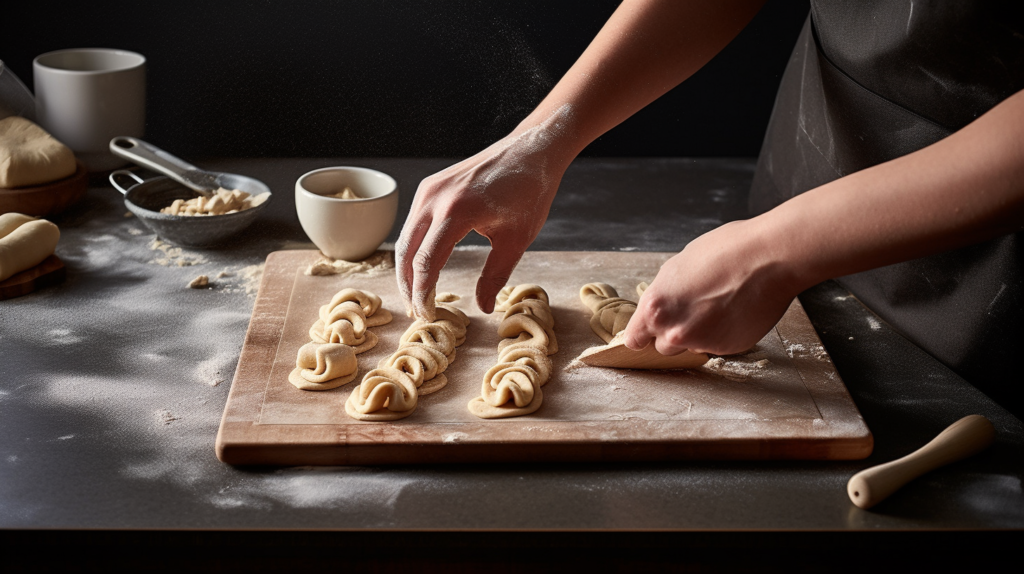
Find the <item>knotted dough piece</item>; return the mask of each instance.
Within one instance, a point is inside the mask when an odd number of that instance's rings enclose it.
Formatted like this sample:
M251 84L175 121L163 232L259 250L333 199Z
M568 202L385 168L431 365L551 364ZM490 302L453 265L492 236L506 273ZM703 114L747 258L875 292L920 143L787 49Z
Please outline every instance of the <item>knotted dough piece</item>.
M319 308L319 318L308 331L312 341L299 349L295 367L289 375L289 381L300 390L322 391L332 389L351 382L357 374L358 366L356 355L372 348L377 343L378 337L366 328L385 324L391 321L392 315L385 309L381 308L381 298L371 292L348 288L335 293L330 303Z
M498 362L485 373L482 384L481 396L469 402L468 408L471 413L481 418L501 418L531 414L541 406L543 399L541 388L549 379L552 369L551 360L547 357L558 351L557 341L553 331L554 319L549 306L547 293L538 285L520 285L515 287L505 287L498 295L495 310L505 312L498 327L498 334L504 338L498 345Z
M314 343L339 343L353 347L356 354L364 352L374 347L378 340L377 336L366 328L388 324L392 319L391 313L381 307L381 298L368 291L346 288L335 294L330 303L320 307L318 320L310 327L309 334Z
M590 323L592 330L607 343L611 341L614 336L625 329L631 317L637 309L637 303L618 297L617 291L610 285L603 283L590 283L583 286L580 291L580 297L582 301L593 313ZM637 288L637 292L641 295L648 284L642 282Z
M377 368L367 373L358 387L352 391L345 405L346 413L353 418L370 421L391 421L407 417L415 410L418 403L418 396L436 392L447 384L447 378L443 373L455 359L456 348L465 342L469 318L458 308L439 300L435 302L435 321L429 322L419 319L413 322L401 337L398 350L389 357L380 361Z
M299 349L296 362L297 366L289 375L289 381L300 390L319 391L333 389L350 382L355 378L358 368L356 354L352 347L342 344L329 343L325 344L308 343Z

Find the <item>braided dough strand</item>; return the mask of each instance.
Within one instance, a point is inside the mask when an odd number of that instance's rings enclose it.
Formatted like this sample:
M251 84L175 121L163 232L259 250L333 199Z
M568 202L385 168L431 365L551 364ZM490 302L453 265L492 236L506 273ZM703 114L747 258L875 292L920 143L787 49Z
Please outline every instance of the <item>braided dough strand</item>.
M443 301L436 301L435 321L429 322L418 319L412 323L401 337L398 350L389 357L380 361L377 368L367 373L358 387L352 391L345 405L346 413L353 418L370 421L390 421L408 417L418 405L418 396L438 391L447 384L447 378L443 373L455 359L456 348L465 341L469 319L461 310Z
M505 338L498 345L498 362L485 373L482 384L481 397L471 400L467 407L471 413L481 418L501 418L525 415L535 412L543 402L542 386L549 380L551 372L551 361L547 356L556 353L558 348L554 330L554 319L549 306L547 293L538 285L520 285L515 287L506 287L498 294L495 310L505 311L498 328L498 334Z
M625 329L631 317L637 309L637 303L618 297L618 293L612 286L602 283L590 283L583 286L580 291L580 297L582 301L593 313L590 323L592 330L607 343L618 333ZM639 294L642 294L641 285L646 289L646 283L641 283L637 288Z

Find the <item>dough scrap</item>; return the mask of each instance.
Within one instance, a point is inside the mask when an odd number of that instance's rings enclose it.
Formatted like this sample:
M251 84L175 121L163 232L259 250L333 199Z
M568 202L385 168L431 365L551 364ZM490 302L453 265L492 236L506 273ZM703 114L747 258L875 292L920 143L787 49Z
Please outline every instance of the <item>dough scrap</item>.
M177 199L170 205L161 209L159 213L181 216L203 216L224 215L246 210L261 204L270 196L265 192L256 196L252 196L248 193L237 189L231 190L221 187L209 196L202 195L187 200Z
M293 385L302 390L319 391L333 389L352 381L356 376L358 368L356 354L351 347L343 344L326 344L308 343L299 349L296 363L296 367L289 375L289 380Z
M429 322L418 319L412 323L401 337L398 350L389 357L380 361L377 368L367 373L358 387L352 391L345 405L346 414L356 419L370 421L391 421L407 417L416 409L419 396L435 392L446 386L447 378L443 373L454 360L457 347L464 343L470 320L461 310L448 303L436 301L436 321Z
M547 293L538 285L521 285L514 287L506 287L499 293L495 309L504 313L497 332L504 338L498 345L499 355L498 362L487 371L483 378L481 396L470 401L466 408L473 414L481 418L502 418L525 415L535 412L543 402L542 386L549 380L552 368L551 360L547 357L559 351L554 331L554 319L549 306Z
M60 237L59 227L46 220L36 219L20 214L6 214L0 217L0 282L15 274L38 265L53 253Z
M59 180L74 174L77 168L74 155L70 149L33 122L18 116L12 116L0 120L0 188L16 188L43 184Z
M637 303L618 297L617 291L610 285L603 283L590 283L583 286L580 291L581 300L593 313L590 323L592 330L607 343L618 333L625 329L631 317L637 309ZM646 289L646 283L641 283L637 288L638 293L642 295L643 289Z
M334 259L321 254L320 258L312 264L303 273L310 276L325 276L354 273L373 273L387 271L394 268L392 257L393 251L379 251L362 261L354 262Z
M200 289L205 288L209 286L209 277L206 275L199 275L192 280L188 283L188 287L194 289Z

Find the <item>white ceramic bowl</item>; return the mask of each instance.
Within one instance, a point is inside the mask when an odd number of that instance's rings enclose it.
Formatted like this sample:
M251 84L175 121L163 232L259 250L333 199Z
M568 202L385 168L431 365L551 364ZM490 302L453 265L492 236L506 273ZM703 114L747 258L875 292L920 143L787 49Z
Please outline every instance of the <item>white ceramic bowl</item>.
M378 171L361 167L340 166L319 169L306 173L297 180L295 188L295 201L300 224L313 243L327 256L348 261L359 261L373 254L390 233L396 218L398 206L397 183L391 176ZM341 199L326 196L342 192L347 185L362 199Z

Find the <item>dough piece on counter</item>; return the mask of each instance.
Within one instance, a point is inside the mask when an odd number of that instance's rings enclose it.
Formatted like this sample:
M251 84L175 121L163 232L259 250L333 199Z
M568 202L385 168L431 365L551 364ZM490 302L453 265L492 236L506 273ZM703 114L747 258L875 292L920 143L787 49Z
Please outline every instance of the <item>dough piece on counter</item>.
M447 303L437 301L435 322L427 322L419 319L413 322L401 337L398 350L393 354L379 363L377 368L367 373L358 387L352 391L344 408L348 415L359 420L374 421L391 421L407 417L417 408L419 396L438 391L447 384L447 378L443 373L454 360L457 347L464 343L470 320L461 310Z
M0 239L0 282L15 274L35 266L53 254L60 237L59 228L54 224L45 220L30 220L19 225ZM16 218L8 218L4 223L14 221Z
M305 270L304 274L311 276L327 276L340 274L361 273L378 273L394 269L392 251L378 251L362 261L354 262L330 258L323 254Z
M590 323L592 330L607 343L618 333L625 329L631 317L637 309L636 303L619 297L617 291L609 285L602 283L589 283L582 287L580 293L581 300L593 313ZM642 294L641 285L646 289L646 283L642 283L637 287L638 293Z
M22 117L13 116L0 120L0 188L12 188L39 185L59 180L74 174L77 168L73 152L36 124Z
M300 348L296 361L297 367L289 374L289 381L299 389L316 391L332 389L350 382L355 378L358 368L356 355L372 348L378 342L378 337L366 328L385 324L393 320L390 312L383 308L380 297L369 291L347 288L335 294L330 302L319 309L319 317L308 332L313 341Z
M6 236L20 226L31 221L34 221L38 218L18 213L6 213L1 215L0 216L0 239Z
M205 275L199 275L188 283L188 287L194 289L200 289L205 288L209 286L209 277Z
M498 362L486 372L483 379L481 396L469 402L468 408L471 413L480 418L503 418L533 413L541 406L543 399L542 386L549 380L552 367L548 356L557 352L558 348L556 337L553 331L554 319L549 306L546 292L538 285L521 285L514 287L505 287L498 295L495 310L504 312L497 334L505 338L498 344L499 354Z
M325 344L307 343L298 352L295 369L289 374L289 381L300 390L321 391L336 388L350 382L355 378L358 368L356 354L351 347L343 344Z
M367 351L376 345L378 338L374 333L367 331L367 327L375 327L389 323L392 319L391 313L381 307L381 298L370 292L347 288L337 293L330 302L320 308L318 320L310 327L309 334L314 343L338 343L352 346L357 354Z

